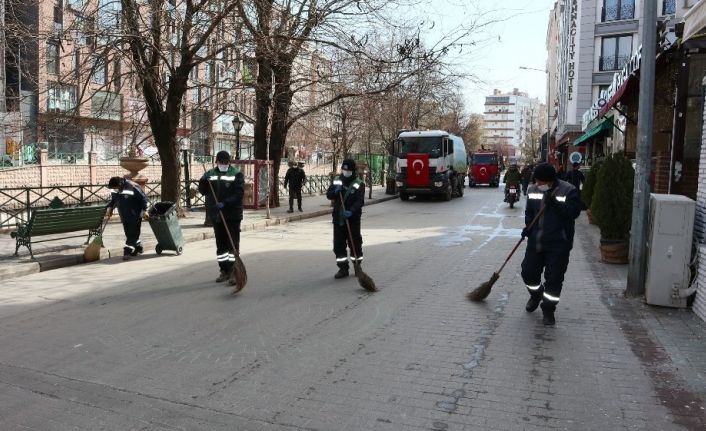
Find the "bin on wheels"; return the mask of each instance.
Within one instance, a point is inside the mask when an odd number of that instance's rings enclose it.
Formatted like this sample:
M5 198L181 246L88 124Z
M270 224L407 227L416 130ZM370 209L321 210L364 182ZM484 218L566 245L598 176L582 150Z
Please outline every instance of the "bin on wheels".
M149 224L157 240L156 253L159 254L166 250L173 251L178 255L182 254L184 243L185 243L176 212L176 205L172 202L165 201L156 203L149 209Z

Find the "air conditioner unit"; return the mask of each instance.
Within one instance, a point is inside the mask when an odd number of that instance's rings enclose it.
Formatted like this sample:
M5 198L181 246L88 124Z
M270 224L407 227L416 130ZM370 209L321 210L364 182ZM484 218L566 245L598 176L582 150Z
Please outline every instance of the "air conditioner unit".
M649 229L647 249L647 269L645 290L646 302L653 305L682 308L686 307L686 290L689 286L690 272L689 266L691 257L695 211L695 201L681 195L651 194L649 218Z

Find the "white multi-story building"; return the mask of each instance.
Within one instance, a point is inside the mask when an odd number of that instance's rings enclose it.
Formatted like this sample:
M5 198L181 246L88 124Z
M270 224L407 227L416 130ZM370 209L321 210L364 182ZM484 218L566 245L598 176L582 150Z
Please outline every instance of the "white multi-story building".
M532 143L532 136L537 137L543 129L541 124L545 124L546 114L545 106L536 98L531 98L525 93L515 89L510 93L504 93L496 89L491 96L486 96L484 115L484 147L497 150L507 156L519 156L521 152L520 148L523 144Z

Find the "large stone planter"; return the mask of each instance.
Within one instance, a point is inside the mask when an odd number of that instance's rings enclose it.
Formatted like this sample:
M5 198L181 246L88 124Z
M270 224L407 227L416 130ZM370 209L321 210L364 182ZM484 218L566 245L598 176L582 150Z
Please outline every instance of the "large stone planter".
M627 264L629 260L629 241L625 240L615 241L617 240L607 240L601 239L600 243L601 261L605 263L614 264Z
M145 190L145 185L148 179L148 178L140 173L140 171L148 167L150 162L148 158L140 157L124 157L120 159L120 166L129 171L131 174L124 176L130 179L140 185L143 190Z

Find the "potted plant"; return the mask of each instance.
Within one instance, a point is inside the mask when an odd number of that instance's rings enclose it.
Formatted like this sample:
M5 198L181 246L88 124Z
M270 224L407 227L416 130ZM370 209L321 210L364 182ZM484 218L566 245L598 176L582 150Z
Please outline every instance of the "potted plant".
M621 154L613 154L605 159L598 172L591 200L591 211L600 229L601 237L600 244L602 262L609 263L624 264L628 262L629 240L632 217L634 170L630 161Z
M583 187L581 191L581 197L585 207L588 218L590 224L596 224L596 222L591 211L591 206L599 170L600 170L601 162L595 162L591 167L586 177Z

